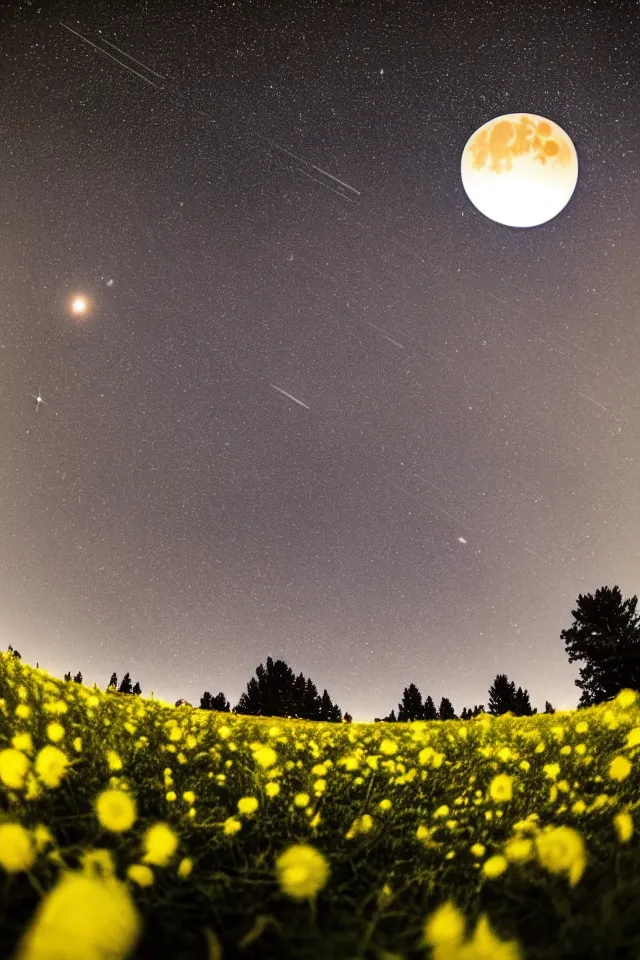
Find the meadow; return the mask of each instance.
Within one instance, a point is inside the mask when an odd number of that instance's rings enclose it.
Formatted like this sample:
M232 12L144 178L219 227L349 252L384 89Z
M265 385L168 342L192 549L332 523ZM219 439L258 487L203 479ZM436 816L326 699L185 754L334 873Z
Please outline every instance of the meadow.
M193 709L61 681L6 654L0 654L0 956L17 960L160 960L300 959L311 960L516 960L520 958L640 958L640 775L640 701L630 689L600 707L522 718L481 716L469 721L337 724L241 716Z

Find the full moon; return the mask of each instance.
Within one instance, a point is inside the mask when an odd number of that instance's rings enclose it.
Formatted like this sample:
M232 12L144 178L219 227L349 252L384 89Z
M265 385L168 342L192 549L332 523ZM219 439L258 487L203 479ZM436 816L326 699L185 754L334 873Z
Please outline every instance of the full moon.
M534 227L551 220L567 205L576 187L578 176L578 158L573 142L563 129L552 121L538 115L513 113L501 116L485 123L467 141L461 157L461 178L466 193L470 201L482 214L500 224L512 227Z

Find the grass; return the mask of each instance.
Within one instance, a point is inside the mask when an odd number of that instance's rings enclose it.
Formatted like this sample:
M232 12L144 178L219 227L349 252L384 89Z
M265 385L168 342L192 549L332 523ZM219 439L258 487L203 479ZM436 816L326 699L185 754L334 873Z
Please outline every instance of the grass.
M634 825L640 815L640 703L629 690L612 703L593 708L525 718L481 716L471 721L337 725L207 712L68 684L5 654L0 656L0 956L22 960L123 960L206 960L306 958L310 960L513 960L520 958L640 958L640 844Z

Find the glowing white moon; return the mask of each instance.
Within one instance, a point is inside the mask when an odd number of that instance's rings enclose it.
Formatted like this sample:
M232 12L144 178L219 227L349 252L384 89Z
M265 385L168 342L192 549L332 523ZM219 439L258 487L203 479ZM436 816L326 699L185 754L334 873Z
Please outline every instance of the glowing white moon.
M554 218L568 203L576 187L578 176L578 159L574 144L565 131L552 121L534 114L506 114L485 123L467 141L461 157L461 179L468 198L481 213L500 224L513 227L530 227L540 225Z

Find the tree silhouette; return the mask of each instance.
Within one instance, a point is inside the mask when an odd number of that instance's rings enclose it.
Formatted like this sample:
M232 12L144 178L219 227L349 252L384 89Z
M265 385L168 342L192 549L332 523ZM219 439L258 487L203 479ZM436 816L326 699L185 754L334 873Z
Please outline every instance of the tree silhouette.
M352 717L350 713L346 712L345 713L343 719L344 724L345 723L351 723L352 721Z
M340 723L342 720L342 713L339 707L333 704L325 687L321 700L320 707L320 715L319 719L326 722Z
M342 715L340 710L332 704L327 694L326 700L320 697L313 681L304 678L302 673L296 677L290 667L282 660L273 661L269 656L265 665L261 664L256 668L256 676L248 682L246 692L242 694L234 712L239 714L284 717L295 716L311 720L320 720L323 701L331 716L335 718L333 722L338 722Z
M453 706L449 698L442 697L438 713L439 720L453 720L457 719Z
M205 691L202 696L200 700L200 709L207 710L212 710L211 703L211 695L209 691Z
M381 722L397 722L397 719L395 714L395 710L392 709L391 713L385 717L384 718L383 717Z
M547 714L554 714L555 710L551 703L549 701L545 701L545 708L544 713Z
M229 701L226 698L223 692L219 692L215 697L211 697L211 709L216 711L229 713L231 709Z
M140 684L137 680L134 686L133 685L132 693L135 695L139 695L143 692L142 691Z
M530 716L534 714L534 711L531 706L528 691L518 687L512 705L512 712L518 716Z
M71 680L71 673L70 671L66 673L65 672L64 678L63 678L65 682L70 682Z
M405 722L419 720L423 719L423 710L422 695L414 683L412 683L404 689L402 702L398 706L398 722Z
M81 672L79 671L73 678L74 682L81 684L82 684L83 680L83 677Z
M496 677L492 686L489 690L489 713L495 716L500 715L513 710L516 693L515 682L510 682L505 674L498 674Z
M8 652L12 653L13 658L20 660L22 659L20 652L16 649L13 648L11 644L9 644L8 647Z
M117 689L118 682L116 673L114 672L111 676L107 689Z
M130 676L129 672L126 672L121 682L120 686L118 690L119 693L130 694L132 693L132 685Z
M594 705L614 697L622 689L626 687L640 691L640 635L639 618L636 614L637 596L623 601L619 587L615 585L613 589L606 587L597 590L595 595L579 595L576 609L571 611L575 623L568 629L561 632L569 658L569 662L584 661L586 665L579 670L580 678L574 682L582 691L579 707Z
M285 717L295 712L293 701L293 693L295 678L292 670L283 660L274 661L268 656L265 666L261 664L256 668L256 677L250 679L247 685L247 691L241 695L240 699L235 709L236 713L246 715L257 715L279 717Z
M433 700L430 695L426 697L424 702L423 713L423 720L429 721L436 720L438 717L437 711Z

